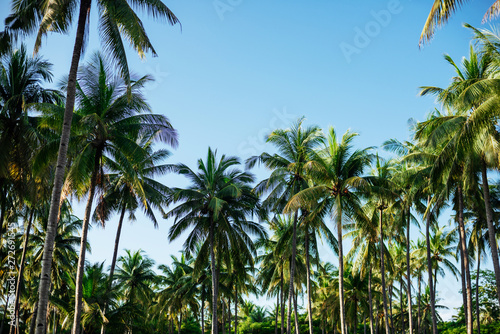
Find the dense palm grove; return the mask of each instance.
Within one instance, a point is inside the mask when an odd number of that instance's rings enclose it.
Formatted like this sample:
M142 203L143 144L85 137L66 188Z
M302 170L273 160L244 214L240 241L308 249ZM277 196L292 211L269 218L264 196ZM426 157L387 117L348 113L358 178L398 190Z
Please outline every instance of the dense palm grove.
M92 0L83 0L78 7L75 2L55 2L44 6L37 2L15 1L0 38L2 55L0 78L0 147L1 333L369 333L488 333L498 329L500 313L500 270L498 251L500 200L500 184L489 180L499 167L500 35L467 27L476 34L469 54L459 63L445 55L445 60L456 73L448 87L421 86L421 95L435 96L437 109L421 122L411 121L412 142L389 139L379 147L358 148L355 144L357 133L307 126L302 117L285 129L276 129L266 138L270 152L250 157L227 156L210 147L194 166L166 162L171 153L164 146L177 147L178 134L166 116L154 113L142 92L152 77L136 77L129 72L121 37L125 37L139 54L154 50L133 8L117 6L118 1L99 1L100 29L107 57L98 52L79 64ZM56 90L48 88L53 79L52 64L41 56L30 57L25 46L12 47L18 37L38 31L35 49L40 47L40 37L51 31L66 32L74 16L79 18L71 71ZM185 237L182 251L171 257L170 265L158 264L140 249L126 250L118 257L122 223L137 217L168 228L169 241ZM111 220L118 220L114 252L109 263L89 263L84 256L92 249L86 238L90 224L105 224ZM442 322L439 286L445 274L461 282L463 299L453 322ZM173 26L178 20L162 2L134 1ZM186 178L186 188L173 188L157 180L169 172ZM78 199L85 202L84 217L76 217L72 208ZM251 170L259 166L268 170L268 178L258 181ZM268 306L256 306L252 296L267 296ZM493 271L484 269L484 259L492 260Z

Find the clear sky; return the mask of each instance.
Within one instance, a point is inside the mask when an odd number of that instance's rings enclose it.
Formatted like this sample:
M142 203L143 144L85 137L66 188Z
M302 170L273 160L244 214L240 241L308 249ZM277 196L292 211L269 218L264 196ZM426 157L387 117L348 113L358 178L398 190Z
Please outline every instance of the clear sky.
M250 156L272 150L265 142L265 136L275 128L286 127L300 116L305 116L308 124L318 125L325 129L333 125L339 134L350 128L360 134L356 142L359 147L379 146L389 138L408 139L408 118L422 120L435 106L432 98L417 97L418 87L424 85L447 86L454 72L442 57L447 52L457 61L468 54L471 32L461 26L464 21L477 27L490 28L489 24L481 26L481 18L492 1L472 1L461 9L445 27L437 32L432 42L419 49L418 38L433 1L392 0L388 1L315 1L183 0L163 0L182 22L182 29L152 22L143 15L143 21L159 57L140 60L131 49L128 53L130 66L138 75L152 74L157 81L147 88L147 97L155 113L166 114L180 134L180 145L167 162L183 162L194 168L196 159L206 156L207 147L217 148L220 153L239 156L244 160ZM161 220L159 229L154 229L149 221L140 216L137 222L124 225L120 246L122 255L124 249L142 249L159 263L170 263L170 254L178 255L183 239L169 244L167 236L171 221ZM73 46L74 28L68 36L50 35L43 43L41 54L54 64L55 77L60 78L68 72ZM118 217L114 217L104 229L95 227L88 233L92 249L89 260L110 262ZM454 278L448 275L438 281L439 295L450 309L440 312L447 320L461 301ZM99 49L96 14L94 9L86 56ZM169 186L185 186L186 182L182 178L170 175L161 179ZM7 16L10 1L1 0L0 5L1 18ZM323 249L324 259L337 264L336 259L330 251ZM83 216L83 202L76 209L78 216ZM265 177L265 171L256 170L258 177ZM413 235L420 234L414 227Z

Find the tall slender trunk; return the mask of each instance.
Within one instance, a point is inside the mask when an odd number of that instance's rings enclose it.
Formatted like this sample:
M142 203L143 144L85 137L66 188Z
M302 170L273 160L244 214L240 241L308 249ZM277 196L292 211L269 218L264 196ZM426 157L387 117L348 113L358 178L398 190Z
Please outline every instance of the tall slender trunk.
M462 238L461 242L461 246L463 254L464 263L466 279L466 293L468 308L464 311L466 311L468 315L467 325L467 334L472 334L473 332L472 302L471 287L471 283L469 267L468 250L467 250L465 229L463 217L463 195L461 185L458 185L457 189L458 203L458 220L460 233Z
M9 332L11 334L19 328L19 299L21 283L24 279L23 276L25 265L26 254L32 222L34 213L34 209L32 208L28 219L28 223L26 227L24 239L23 248L20 264L16 286L16 291L14 304L15 306L15 326L11 324Z
M235 287L235 334L239 333L238 332L238 300L239 300L237 284Z
M385 325L385 330L386 334L390 334L390 327L388 314L387 299L386 291L385 272L384 254L383 231L383 221L382 217L383 213L383 209L379 207L379 219L380 239L379 238L380 245L380 251L381 273L382 292L383 300L384 315Z
M46 330L46 314L49 298L49 291L51 279L51 269L55 237L57 232L57 227L61 193L64 180L67 152L69 142L72 118L75 101L75 96L77 72L83 45L86 27L86 20L90 10L91 0L81 0L75 41L67 84L67 92L61 139L59 148L54 180L54 185L52 190L50 210L48 218L47 229L42 260L42 267L39 286L38 308L39 310L36 321L36 334L45 334Z
M426 218L426 246L428 277L428 284L430 291L431 316L432 320L432 333L437 334L437 321L435 309L435 303L432 279L432 263L430 251L430 225L432 216L430 210L428 210L428 214ZM427 202L430 203L430 195Z
M389 291L389 316L390 332L394 334L395 329L393 323L394 325L393 318L393 287L394 289L393 283L395 282L391 281L389 284L388 293Z
M281 288L280 289L281 301L281 305L280 309L281 313L281 334L284 334L285 332L284 326L285 324L285 307L284 294L284 279L283 268L282 266L280 281Z
M36 327L36 323L38 315L38 304L35 304L35 305L32 318L30 324L30 329L29 334L34 334L37 328Z
M336 203L337 207L337 228L338 236L339 262L339 294L340 314L341 334L347 334L346 329L345 319L344 298L344 269L343 248L343 244L342 240L343 236L342 229L342 214L341 195L337 195Z
M309 250L309 229L307 225L306 228L305 246L306 254L306 268L307 284L306 282L307 288L307 302L308 314L309 330L309 334L313 334L312 310L311 299L311 290L310 271Z
M205 334L204 314L204 304L205 300L204 299L204 294L202 290L201 297L201 330L202 334Z
M233 333L231 331L231 297L229 297L228 300L228 306L227 310L228 316L228 330L229 334Z
M417 333L420 334L421 334L421 300L420 302L421 294L421 276L419 272L418 277L418 287L417 300L418 304L417 317Z
M126 204L125 201L122 205L122 208L117 229L113 254L110 270L108 288L107 286L107 291L106 295L109 295L112 285L113 281L113 277L116 264L118 249L122 226L126 209ZM101 327L101 334L105 334L105 327L106 325L104 321ZM107 307L107 298L103 308L103 316L105 316Z
M434 282L433 280L434 286L434 290L433 288L434 294L434 300L436 300L437 283L437 264L435 269L434 267Z
M373 323L374 322L373 317L373 311L372 292L372 268L370 263L370 266L368 275L368 286L369 306L369 312L370 330L370 334L374 334L374 330Z
M477 250L477 263L476 284L476 289L475 293L476 303L476 314L477 330L477 334L481 333L480 315L479 298L479 279L480 273L481 253L480 244L478 241Z
M294 215L293 226L292 249L292 257L290 261L290 275L289 298L288 308L287 329L287 334L291 334L291 317L292 307L291 303L293 294L294 284L294 277L296 254L296 232L297 226L298 212L296 211Z
M492 255L493 264L495 275L496 283L497 297L500 304L500 266L499 261L498 246L495 237L495 230L493 220L493 213L491 205L489 187L487 176L487 167L483 158L482 160L482 176L483 194L486 212L487 223L489 238L489 242Z
M213 217L211 217L210 232L210 254L211 260L212 282L212 334L218 334L217 314L218 294L218 284L217 279L215 258L214 247L214 237L215 239L214 233L215 225L214 227Z
M460 255L461 271L461 276L462 294L464 313L465 322L467 325L468 319L468 313L466 312L468 305L467 307L467 302L466 293L464 293L466 290L466 286L465 269L464 260L462 250L461 246L460 248L462 237L461 239L461 235L459 232L459 251Z
M222 334L226 334L225 314L225 303L223 299L221 299L221 320L222 330Z
M300 334L299 331L298 314L297 300L298 296L297 295L298 289L296 290L294 289L293 299L294 305L294 318L295 330L296 334Z
M182 320L182 312L180 312L179 317L178 332L178 334L182 333L181 332Z
M275 334L278 334L278 318L280 302L280 295L278 292L277 296L277 300L275 314Z
M410 268L411 264L410 259L410 222L411 214L409 206L407 210L406 243L406 253L407 275L407 286L408 308L408 322L409 334L413 334L413 321L412 317L413 311L412 306L411 279Z
M71 334L79 334L81 329L81 318L83 291L83 278L85 266L85 260L87 244L87 235L90 222L92 204L95 192L97 181L97 176L99 172L100 150L97 150L94 158L94 165L90 183L90 186L81 233L80 248L75 285L75 308L73 325Z
M401 322L401 333L404 334L405 324L403 304L403 293L404 289L403 284L403 277L401 274L400 279L400 304Z

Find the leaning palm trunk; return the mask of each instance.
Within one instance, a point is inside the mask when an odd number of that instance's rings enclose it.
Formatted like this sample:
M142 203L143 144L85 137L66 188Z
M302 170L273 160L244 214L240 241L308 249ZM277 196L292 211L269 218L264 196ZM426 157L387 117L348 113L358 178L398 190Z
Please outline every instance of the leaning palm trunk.
M216 268L214 248L214 225L213 218L211 218L210 234L209 239L210 237L210 252L211 260L212 282L212 334L218 334L217 312L218 296L218 286Z
M291 334L291 317L292 307L291 303L293 298L294 280L295 263L296 257L296 234L297 218L298 212L295 212L294 217L293 225L292 248L292 256L290 262L290 275L289 296L288 307L287 330L287 334Z
M23 275L25 264L26 253L27 249L32 222L33 219L34 209L31 209L30 215L28 219L28 224L26 228L22 254L21 258L20 265L16 287L15 302L14 301L15 309L15 317L16 321L15 326L11 324L9 333L11 334L19 328L19 302L20 286L23 279Z
M307 288L308 310L309 332L309 334L313 334L312 310L311 301L311 290L310 271L309 250L309 232L307 227L306 229L306 237L305 241L306 255L306 260L307 282Z
M280 287L281 303L280 307L281 315L281 334L284 334L285 332L284 326L285 322L285 312L284 289L284 283L283 266L281 270L280 284L281 288Z
M299 333L298 314L297 300L298 296L298 289L296 290L294 289L293 299L294 303L294 317L295 333L297 334L301 334Z
M275 334L278 334L278 318L280 303L280 295L281 294L277 293L277 297L275 313Z
M238 289L236 284L235 289L235 333L238 333L238 300L239 298L238 293Z
M390 327L388 314L387 299L386 290L385 273L384 254L383 231L383 226L382 219L383 209L379 208L380 215L379 218L380 238L379 242L380 242L380 251L381 273L382 294L383 298L384 317L385 325L385 330L386 334L390 334Z
M61 138L56 166L54 181L54 186L52 190L51 202L47 225L47 232L44 246L38 296L38 313L36 319L36 334L45 334L47 329L46 326L46 315L49 298L49 293L51 281L51 269L55 238L57 231L57 227L61 193L64 180L67 152L71 129L71 124L75 100L76 83L78 67L82 50L86 27L86 19L90 8L91 0L81 0L77 29L70 70L68 77L66 101Z
M342 229L342 211L340 195L338 195L337 202L337 228L338 238L339 246L338 244L339 254L339 293L340 315L341 334L347 334L345 321L344 298L344 286L343 282L344 276L343 249L342 236L343 238Z
M437 334L437 321L435 309L435 304L433 283L432 274L432 263L430 251L430 232L431 214L429 211L426 218L426 248L428 276L428 284L430 292L431 320L432 318L432 333ZM428 198L428 203L430 202L430 198Z
M462 254L462 248L460 247L462 238L461 237L460 232L459 234L459 250L460 254L461 272L461 278L462 292L466 291L466 284L465 271L464 260ZM468 314L464 311L467 310L467 301L466 294L462 293L463 304L464 312L465 323L467 323L468 319Z
M408 307L408 318L409 324L408 322L409 334L413 334L413 321L412 316L413 312L412 307L411 281L410 268L410 213L410 209L408 208L407 226L406 241L406 251L407 273L407 285Z
M487 174L486 164L484 160L482 162L482 175L483 193L486 212L487 223L489 238L490 249L491 249L496 282L496 287L497 297L500 304L500 270L499 257L497 245L495 237L495 228L493 222L493 213L490 200L490 195Z
M418 285L417 300L418 304L417 317L417 334L421 334L421 303L420 299L421 293L421 275L419 272L418 277Z
M83 276L84 274L87 239L88 228L90 223L92 204L95 192L97 181L97 176L99 172L100 150L95 153L94 164L94 168L92 173L90 186L86 208L83 222L81 235L80 250L77 268L77 272L75 284L75 310L72 330L71 334L79 334L81 329L81 318L83 295Z
M368 286L369 306L370 334L374 334L374 330L373 323L374 322L373 317L373 310L372 291L372 268L370 264L370 266L368 275Z
M457 186L458 206L458 218L459 230L461 237L461 244L462 254L464 262L466 282L466 286L467 308L464 310L467 314L468 319L466 324L467 328L467 334L472 334L473 332L472 302L471 287L471 281L469 267L468 250L467 250L465 229L463 217L463 195L461 185Z
M114 270L115 269L118 250L119 243L124 216L126 211L126 204L124 203L122 207L116 234L115 241L114 250L110 269L109 278L109 283L107 289L107 294L105 295L108 295L111 289L113 280ZM103 308L103 312L102 316L104 317L106 313L107 304L107 300L106 300ZM101 327L101 334L105 334L105 323L103 320L103 323Z

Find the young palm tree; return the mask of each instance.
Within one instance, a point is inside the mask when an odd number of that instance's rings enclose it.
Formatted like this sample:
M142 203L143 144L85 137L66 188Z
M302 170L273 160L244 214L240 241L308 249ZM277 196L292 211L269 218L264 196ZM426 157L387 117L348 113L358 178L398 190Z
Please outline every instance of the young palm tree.
M303 125L304 118L300 118L290 129L279 129L272 132L266 141L276 146L278 153L273 155L266 153L249 158L246 163L251 168L258 163L262 164L272 171L270 177L260 182L255 188L256 192L260 194L268 193L268 197L264 200L263 205L271 211L277 214L281 214L287 204L293 196L308 187L308 182L306 176L305 165L311 161L316 156L314 151L323 141L323 136L320 129L316 126L304 128ZM293 208L294 216L292 243L292 253L291 258L295 260L296 254L296 247L297 223L301 206ZM288 304L287 334L290 334L291 328L291 304ZM293 260L290 269L290 282L294 282L295 268L295 264ZM290 284L289 291L289 301L293 300L293 284ZM310 333L312 333L312 325L310 322ZM297 320L298 315L294 314Z
M257 223L247 220L247 215L252 215L259 209L258 197L253 193L249 184L255 180L251 174L233 168L241 164L237 158L223 156L217 161L216 153L209 148L206 161L198 159L198 173L183 164L172 165L170 169L179 174L184 175L192 182L189 188L173 188L169 199L170 203L183 202L166 214L165 218L175 217L175 221L169 232L169 239L173 240L179 237L181 233L193 227L184 244L185 249L189 252L193 252L199 242L203 244L198 255L195 265L196 271L201 270L209 253L212 275L212 333L218 333L217 305L218 306L220 265L223 257L230 254L229 249L234 252L239 252L241 261L251 261L255 252L255 248L246 231L261 236L265 236L265 230Z
M48 302L53 245L57 223L62 188L64 180L67 150L70 138L72 117L75 103L77 73L88 27L92 0L70 0L66 1L52 1L48 3L37 1L30 1L14 4L12 12L6 20L6 30L2 34L0 41L4 43L16 38L20 35L32 34L38 29L35 47L35 53L40 48L43 37L49 32L56 32L67 33L72 25L73 18L78 17L74 48L69 72L65 111L51 200L51 208L49 218L49 233L46 242L43 272L41 274L41 287L39 291L39 308L42 314L37 321L37 329L36 334L44 334L46 327L45 314ZM132 47L142 56L149 51L157 55L149 39L142 23L132 7L138 7L143 9L154 18L164 20L172 25L178 23L178 19L162 1L119 0L95 1L99 12L99 28L104 48L119 68L126 83L130 85L130 78L122 36L129 40Z
M332 214L338 232L337 239L339 243L339 280L340 326L342 334L346 333L345 321L343 279L343 265L344 259L342 243L342 236L343 224L346 219L354 219L363 215L360 198L360 189L368 183L362 175L365 169L370 163L372 156L369 152L370 148L353 151L352 141L358 134L348 131L344 134L340 142L337 142L337 136L334 128L329 129L326 146L318 154L318 158L307 163L304 167L315 183L312 187L302 190L292 198L287 206L287 211L295 211L302 207L311 210L319 204Z
M107 165L108 156L122 168L127 169L132 173L134 166L129 160L143 160L148 156L148 152L143 150L135 140L139 137L144 136L149 137L156 134L156 138L173 146L177 145L177 134L165 116L150 114L150 108L141 93L141 89L150 79L146 76L137 80L128 88L123 80L111 73L111 69L105 62L101 55L95 54L88 65L82 67L77 85L77 94L78 108L75 112L75 121L73 135L73 142L79 149L79 154L74 159L66 181L68 189L76 189L78 196L88 195L82 229L81 246L76 278L75 316L72 333L79 333L81 308L81 288L85 259L85 246L95 192L98 186L103 187L105 182L104 169Z

